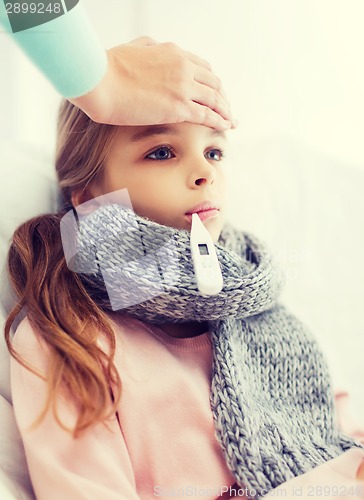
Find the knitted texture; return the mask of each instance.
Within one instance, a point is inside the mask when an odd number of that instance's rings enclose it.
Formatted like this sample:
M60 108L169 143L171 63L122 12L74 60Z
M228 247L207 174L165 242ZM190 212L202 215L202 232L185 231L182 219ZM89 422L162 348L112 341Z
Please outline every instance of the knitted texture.
M247 487L252 498L259 498L284 482L338 456L354 446L364 449L364 445L338 431L332 385L326 360L317 342L305 325L277 301L285 279L264 244L251 234L239 230L226 223L215 246L222 271L224 283L222 291L217 296L202 296L198 290L193 269L188 231L168 227L149 220L120 205L113 204L101 207L79 221L77 252L69 266L79 274L91 297L104 310L119 309L144 321L160 323L207 321L211 334L213 357L210 403L214 421L216 437L222 448L227 465L241 487Z

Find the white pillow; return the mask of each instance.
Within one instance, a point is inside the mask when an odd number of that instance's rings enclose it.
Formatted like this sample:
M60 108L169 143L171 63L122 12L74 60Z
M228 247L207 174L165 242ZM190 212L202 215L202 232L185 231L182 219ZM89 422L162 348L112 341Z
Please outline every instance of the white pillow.
M0 147L0 173L1 177L0 200L0 249L1 269L3 273L5 262L11 238L17 226L34 216L56 210L58 192L57 188L56 177L52 155L27 144L23 144L7 142L1 142ZM2 287L0 297L0 303L7 314L13 303L13 299L8 293L7 283L2 280Z
M11 402L9 368L9 355L5 342L3 332L6 317L14 304L14 297L9 286L6 270L6 258L11 238L17 226L34 216L56 210L58 193L53 159L51 154L46 153L26 144L5 142L0 144L0 176L1 180L0 197L0 321L1 328L0 353L0 499L34 499L27 469L23 447L17 427ZM17 326L19 319L13 329Z

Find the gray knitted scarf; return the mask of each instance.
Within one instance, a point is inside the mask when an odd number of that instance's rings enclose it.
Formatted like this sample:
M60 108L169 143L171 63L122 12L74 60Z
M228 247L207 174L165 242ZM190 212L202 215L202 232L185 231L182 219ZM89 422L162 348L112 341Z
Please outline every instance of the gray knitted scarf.
M277 300L284 281L270 253L257 238L226 223L215 246L224 279L223 289L217 296L202 296L197 288L190 252L190 232L165 226L136 215L132 210L117 204L109 204L78 220L77 243L71 256L65 252L69 267L79 273L90 296L103 310L120 310L145 321L159 323L207 321L211 334L213 357L210 403L215 425L215 435L222 448L227 465L241 487L247 487L251 498L259 498L282 483L308 471L354 447L364 448L359 442L340 433L337 426L333 390L326 360L315 339L305 326ZM66 240L63 233L64 249Z

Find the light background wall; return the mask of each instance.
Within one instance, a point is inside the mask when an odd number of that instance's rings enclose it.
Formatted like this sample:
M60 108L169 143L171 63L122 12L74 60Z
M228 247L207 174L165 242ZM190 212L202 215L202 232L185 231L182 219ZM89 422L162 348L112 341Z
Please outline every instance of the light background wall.
M364 6L363 0L274 0L152 0L81 0L105 48L148 34L159 41L172 41L208 60L222 79L240 124L238 129L230 132L230 219L239 227L256 233L269 243L287 274L287 283L283 298L293 311L309 324L327 352L337 385L351 385L357 409L364 418L364 398L361 383L363 379L364 321L362 314L364 294L364 267L362 260L364 246L363 217L364 152L363 148L364 74L362 62L364 39L362 25ZM34 145L52 155L55 141L55 119L59 97L47 82L3 33L0 37L1 76L0 83L0 134L3 139Z

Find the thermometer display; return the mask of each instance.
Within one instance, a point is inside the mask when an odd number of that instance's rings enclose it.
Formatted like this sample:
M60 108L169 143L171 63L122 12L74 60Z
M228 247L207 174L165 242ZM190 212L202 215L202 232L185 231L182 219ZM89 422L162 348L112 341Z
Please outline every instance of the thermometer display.
M198 247L199 247L200 255L207 255L209 254L208 250L208 246L205 244L199 244Z

